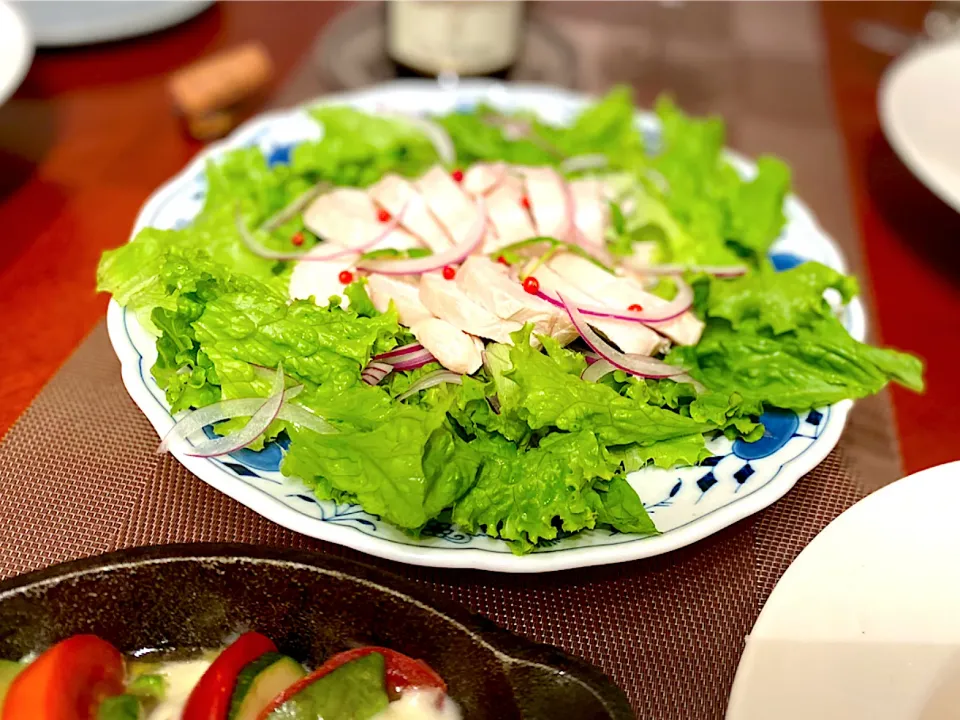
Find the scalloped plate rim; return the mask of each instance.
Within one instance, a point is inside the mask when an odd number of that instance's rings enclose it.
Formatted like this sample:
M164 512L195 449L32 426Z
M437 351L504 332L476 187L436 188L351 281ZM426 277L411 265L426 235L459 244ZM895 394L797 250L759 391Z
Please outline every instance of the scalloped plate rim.
M201 480L271 521L299 533L393 561L430 567L479 569L511 573L550 572L648 558L688 546L762 510L779 500L807 473L820 464L838 442L853 402L848 399L831 406L831 419L808 449L783 464L780 469L791 466L787 473L777 472L764 486L678 528L661 534L616 544L574 547L520 556L508 552L491 552L485 549L420 546L372 536L353 528L309 517L252 485L240 481L216 462L173 452L178 461ZM181 186L190 183L208 160L239 144L239 139L252 135L256 129L290 118L315 105L355 102L384 93L408 90L414 93L446 93L454 100L472 99L487 98L503 87L507 95L521 98L544 94L584 103L591 98L581 93L539 85L507 85L484 81L463 82L454 94L440 89L430 81L402 80L352 92L326 95L286 110L277 110L257 115L235 129L228 137L204 148L176 175L151 194L139 212L130 239L146 224L144 219ZM121 364L122 381L131 397L161 437L175 424L167 408L153 396L143 380L140 364L142 357L127 333L124 309L111 298L107 314L108 335ZM808 234L818 236L829 265L846 272L846 262L840 249L817 222L809 208L792 194L785 203L793 222L807 225ZM860 341L866 336L866 316L861 302L857 298L848 305L847 328ZM750 172L754 164L738 153L726 150L731 161L742 171ZM637 120L644 126L656 125L651 114L639 111Z

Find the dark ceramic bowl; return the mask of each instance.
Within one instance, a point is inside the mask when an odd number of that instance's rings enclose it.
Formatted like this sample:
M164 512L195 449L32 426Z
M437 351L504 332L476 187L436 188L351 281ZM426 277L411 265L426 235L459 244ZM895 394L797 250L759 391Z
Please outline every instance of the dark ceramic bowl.
M634 716L622 692L595 668L552 647L530 643L453 604L435 599L413 585L375 568L323 555L243 545L193 544L127 550L52 567L0 583L0 658L17 658L76 633L95 633L128 653L146 648L173 653L220 646L228 635L251 628L266 634L286 653L313 666L335 653L359 644L385 646L426 661L448 681L450 695L462 706L466 718L507 720L513 718L625 720Z

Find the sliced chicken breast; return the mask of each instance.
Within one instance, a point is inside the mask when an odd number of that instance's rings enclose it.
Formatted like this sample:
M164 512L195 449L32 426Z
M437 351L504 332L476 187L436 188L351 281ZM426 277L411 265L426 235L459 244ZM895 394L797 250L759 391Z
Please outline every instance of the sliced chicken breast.
M474 339L448 322L437 318L419 301L419 289L416 285L387 276L373 274L368 279L368 290L374 306L381 312L387 312L391 299L396 306L401 324L409 328L411 332L424 347L431 352L444 367L454 372L472 374L482 365L482 342L479 350Z
M574 218L575 225L585 239L589 242L596 245L603 245L605 237L605 230L608 222L607 217L608 206L602 195L602 186L600 181L593 179L581 179L570 182L569 187L575 211Z
M418 321L434 317L419 300L419 290L416 285L393 277L375 274L371 274L367 280L367 290L374 305L380 313L388 311L391 299L396 306L401 324L409 328Z
M588 324L601 332L625 353L649 356L666 351L669 347L669 341L658 333L641 324L627 321L586 316ZM592 305L603 305L593 295L582 292L548 267L541 266L535 273L541 288L555 293L560 292L571 302Z
M526 193L537 234L566 240L570 230L567 216L568 206L567 188L559 174L551 168L522 168L524 178Z
M351 255L328 261L299 261L294 267L289 280L288 293L292 299L308 299L312 297L317 305L326 306L331 296L337 295L341 297L341 307L349 308L349 298L343 294L344 285L339 281L339 276L342 271L351 267L359 255ZM329 248L321 246L313 250L329 252Z
M524 194L523 183L510 175L486 197L486 206L489 222L496 234L496 238L484 244L484 253L491 253L505 246L537 235L530 213L523 205Z
M455 243L460 243L467 239L476 224L478 211L475 201L469 196L464 191L445 169L439 166L434 166L416 181L415 186L425 201L430 211L440 222Z
M484 195L491 191L503 180L506 169L505 165L498 163L491 164L487 163L476 163L465 171L461 186L466 193L474 197Z
M564 311L531 294L525 292L520 284L509 276L506 267L481 256L472 256L459 268L456 281L469 296L499 318L519 324L534 323L534 334L549 335L566 345L578 336L575 329Z
M395 174L388 174L368 189L369 195L374 202L393 214L397 214L406 208L400 225L407 231L418 238L435 253L441 252L451 246L450 237L430 211L424 199L411 182Z
M378 210L369 195L364 191L352 188L342 188L320 196L310 204L303 214L304 224L312 232L327 241L346 248L355 247L368 242L384 231L384 223L377 218ZM417 238L401 228L397 228L370 249L393 248L400 250L423 246Z
M598 299L601 304L616 307L628 308L632 304L639 304L645 308L656 308L668 304L665 300L645 291L639 283L631 278L610 275L586 260L570 253L563 253L552 258L548 263L549 267L568 282ZM650 328L681 345L693 345L698 342L705 325L689 311L668 322L649 324Z
M500 319L486 308L472 299L456 281L447 280L437 273L429 273L421 276L419 290L419 299L426 308L437 317L446 320L459 329L469 334L503 343L510 343L510 333L523 327L519 323Z
M462 332L446 321L436 318L429 318L416 323L409 329L420 343L433 354L436 359L447 369L460 374L473 374L482 366L483 343L470 335Z

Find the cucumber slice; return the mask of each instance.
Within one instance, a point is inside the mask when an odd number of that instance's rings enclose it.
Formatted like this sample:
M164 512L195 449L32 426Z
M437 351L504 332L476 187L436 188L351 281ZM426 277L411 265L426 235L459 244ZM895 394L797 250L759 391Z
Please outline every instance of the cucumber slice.
M97 720L140 720L143 716L141 705L137 697L127 694L105 698L98 709Z
M4 660L0 660L0 707L1 709L8 690L16 677L27 665L14 661Z
M374 717L388 706L389 701L385 685L385 660L383 655L374 652L350 661L307 685L268 716L268 720L315 720L319 718L326 720L366 720Z
M245 666L238 676L231 699L230 710L228 716L229 720L256 720L262 710L278 695L306 675L301 665L289 657L276 653L269 652Z
M126 693L138 697L158 701L162 700L166 694L167 686L166 678L162 675L158 674L145 674L137 677L128 684Z

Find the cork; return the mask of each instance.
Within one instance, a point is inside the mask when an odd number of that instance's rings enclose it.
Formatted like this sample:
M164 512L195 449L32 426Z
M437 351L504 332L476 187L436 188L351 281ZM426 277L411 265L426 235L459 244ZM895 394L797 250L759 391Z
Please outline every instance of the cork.
M205 115L186 118L187 131L195 139L203 141L216 139L224 136L236 125L236 114L226 111L216 111Z
M218 118L217 114L244 100L263 88L271 78L273 67L266 49L259 43L250 43L223 51L197 62L174 73L169 80L168 87L178 111L188 118L188 123L203 118Z

